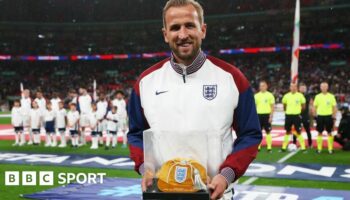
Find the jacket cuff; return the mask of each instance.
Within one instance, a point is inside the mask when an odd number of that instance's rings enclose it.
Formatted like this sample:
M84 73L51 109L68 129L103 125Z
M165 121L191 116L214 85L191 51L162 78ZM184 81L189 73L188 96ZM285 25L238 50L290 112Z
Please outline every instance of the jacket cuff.
M141 176L142 175L143 176L145 172L144 165L144 163L142 163L139 168L139 172Z
M234 181L235 177L235 173L233 169L229 167L226 167L222 169L220 173L220 175L221 175L226 179L227 183L227 185L229 185Z

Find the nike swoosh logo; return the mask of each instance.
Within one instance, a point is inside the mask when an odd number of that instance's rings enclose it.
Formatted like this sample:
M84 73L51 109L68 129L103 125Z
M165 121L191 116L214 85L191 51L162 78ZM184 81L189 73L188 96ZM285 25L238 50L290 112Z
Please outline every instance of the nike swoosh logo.
M169 91L158 91L160 92L156 91L155 94L158 95L168 92Z

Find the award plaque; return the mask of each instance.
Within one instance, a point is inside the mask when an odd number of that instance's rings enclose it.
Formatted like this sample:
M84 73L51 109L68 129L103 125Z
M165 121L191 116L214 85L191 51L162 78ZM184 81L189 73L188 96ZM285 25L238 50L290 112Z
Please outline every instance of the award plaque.
M180 133L176 132L146 130L143 135L144 145L144 166L145 172L144 177L152 180L152 184L143 194L143 199L148 200L194 200L198 199L203 200L210 199L210 195L207 186L207 181L209 177L207 169L208 165L208 138L206 134L193 132Z

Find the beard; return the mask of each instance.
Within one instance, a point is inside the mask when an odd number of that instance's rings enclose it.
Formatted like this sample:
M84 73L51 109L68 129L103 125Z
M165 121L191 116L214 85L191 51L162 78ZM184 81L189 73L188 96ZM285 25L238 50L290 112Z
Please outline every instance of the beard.
M179 48L182 48L175 42L169 44L170 48L176 57L177 58L183 61L191 62L195 59L198 54L198 53L200 50L200 44L196 42L192 41L194 42L191 42L191 46L192 48L188 51L183 51Z

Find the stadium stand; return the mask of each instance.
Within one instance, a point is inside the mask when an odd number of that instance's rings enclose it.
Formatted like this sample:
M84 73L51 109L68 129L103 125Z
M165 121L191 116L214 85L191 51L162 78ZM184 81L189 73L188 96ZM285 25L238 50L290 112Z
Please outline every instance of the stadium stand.
M154 1L151 7L143 1L80 1L89 12L75 13L76 9L70 9L68 14L59 15L55 12L65 6L71 6L70 3L61 4L57 1L39 1L30 5L23 1L18 1L17 8L12 8L13 4L1 2L4 13L0 11L2 20L0 24L0 54L17 56L24 55L82 55L121 53L126 54L168 51L168 46L162 42L161 30L162 24L159 16L163 1ZM247 75L255 88L258 81L263 79L274 83L271 88L278 100L288 88L290 57L290 51L239 55L218 55L219 49L232 48L285 46L291 44L293 27L293 6L291 2L281 2L270 4L263 0L253 2L247 1L232 1L229 6L212 6L213 2L209 1L203 1L207 11L208 34L203 46L204 50L210 54L217 56L239 67ZM164 58L160 57L148 59L135 58L120 60L96 61L42 61L38 62L12 61L0 61L1 78L0 83L2 87L0 98L3 102L19 95L19 83L23 82L24 86L34 91L40 88L48 98L52 91L58 91L63 98L71 87L75 89L81 85L92 87L92 80L96 79L100 89L109 93L116 89L123 89L128 91L141 71ZM320 80L330 81L331 91L335 93L340 102L350 102L350 90L346 85L350 82L349 63L349 28L349 15L347 2L339 0L325 0L321 1L302 0L301 44L338 43L343 45L343 49L323 49L303 51L300 56L300 81L305 82L309 87L309 93L316 93ZM100 9L107 5L119 8L133 4L134 8L127 16L124 9L119 9L114 13L104 12ZM36 6L47 10L44 12L29 12L23 9L29 6ZM6 10L19 10L18 14L10 13ZM156 8L159 12L149 12ZM143 8L145 12L137 12ZM215 5L225 5L216 2Z

